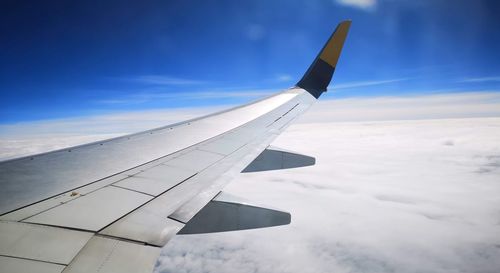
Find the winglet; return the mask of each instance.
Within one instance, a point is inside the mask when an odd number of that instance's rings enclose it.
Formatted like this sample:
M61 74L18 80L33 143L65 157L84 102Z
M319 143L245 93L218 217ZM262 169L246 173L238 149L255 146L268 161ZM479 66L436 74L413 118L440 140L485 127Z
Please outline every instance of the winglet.
M304 89L317 98L324 92L326 91L334 72L351 24L351 20L347 20L340 23L307 71L302 78L296 85L296 86Z

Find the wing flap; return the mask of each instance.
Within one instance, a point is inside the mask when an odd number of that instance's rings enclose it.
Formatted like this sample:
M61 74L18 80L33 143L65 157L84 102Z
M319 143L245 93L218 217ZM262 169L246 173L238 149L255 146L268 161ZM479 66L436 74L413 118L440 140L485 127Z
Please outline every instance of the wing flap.
M94 234L92 233L30 224L15 222L8 222L0 221L0 255L24 259L28 259L57 264L61 264L68 265L80 250Z
M66 273L114 273L118 272L123 273L136 273L145 272L149 273L153 271L155 263L160 253L161 249L156 247L147 246L131 242L98 236L94 236L81 251L64 271Z
M126 239L130 240L143 242L151 245L162 246L183 227L183 224L168 218L169 215L189 199L189 194L192 189L193 180L188 180L161 195L150 202L113 223L99 233L102 234Z
M151 207L140 211L134 212L101 231L100 234L111 236L113 237L127 239L133 241L142 242L154 246L162 247L180 230L184 227L184 224L164 216L151 210Z

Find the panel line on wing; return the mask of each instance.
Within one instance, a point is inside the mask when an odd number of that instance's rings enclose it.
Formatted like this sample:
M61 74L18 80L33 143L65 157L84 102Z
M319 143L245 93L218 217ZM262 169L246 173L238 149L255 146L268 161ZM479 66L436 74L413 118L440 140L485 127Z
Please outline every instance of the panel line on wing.
M266 128L270 127L276 123L278 121L284 117L298 106L301 104L299 103L296 104L287 111L272 122L266 126Z
M66 266L67 264L60 263L47 261L46 260L42 260L31 258L20 257L16 256L6 255L0 254L0 257L12 258L16 259L32 261L45 263L57 265Z
M97 233L93 236L98 237L106 238L116 240L139 245L148 246L159 247L163 247L158 245L150 244L150 243L138 240L135 240L127 238L116 236L111 235L107 234Z
M152 197L156 197L157 196L144 192L133 189L127 188L120 186L119 186L115 184L113 184L109 185L109 186L118 188L130 191L136 192L142 194L148 195Z
M178 219L171 217L173 216L170 216L166 217L177 222L181 223L182 224L186 224L186 223Z
M96 232L92 230L80 228L73 227L63 226L52 224L41 223L29 222L13 222L16 223L22 223L39 226L44 227L50 227L64 229L83 232L92 233L96 234Z

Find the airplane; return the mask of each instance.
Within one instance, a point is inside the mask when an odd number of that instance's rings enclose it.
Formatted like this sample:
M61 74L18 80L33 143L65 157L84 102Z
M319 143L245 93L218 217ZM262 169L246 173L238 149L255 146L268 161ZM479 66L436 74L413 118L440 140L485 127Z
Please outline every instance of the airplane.
M291 215L286 212L259 206L235 196L224 193L222 188L241 172L258 172L313 165L314 158L271 147L273 140L311 106L325 92L330 83L351 24L350 19L340 23L298 83L293 87L258 101L202 117L142 132L40 154L0 162L0 272L10 273L141 272L152 272L162 247L176 234L198 234L241 230L285 225L291 223Z

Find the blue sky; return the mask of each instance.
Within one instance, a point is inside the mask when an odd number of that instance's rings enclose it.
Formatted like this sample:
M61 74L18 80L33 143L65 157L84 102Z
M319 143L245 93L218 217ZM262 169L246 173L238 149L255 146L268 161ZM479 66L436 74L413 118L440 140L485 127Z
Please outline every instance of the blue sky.
M327 94L327 98L475 91L497 91L500 84L500 4L496 1L405 1L350 0L266 1L121 1L3 1L0 10L0 124L135 110L240 103L273 91L293 86L302 75L339 21L352 18L353 24L334 78L333 90Z

